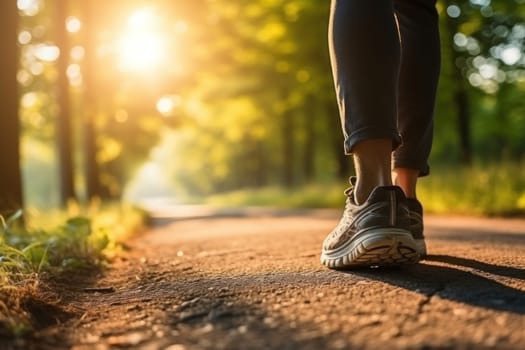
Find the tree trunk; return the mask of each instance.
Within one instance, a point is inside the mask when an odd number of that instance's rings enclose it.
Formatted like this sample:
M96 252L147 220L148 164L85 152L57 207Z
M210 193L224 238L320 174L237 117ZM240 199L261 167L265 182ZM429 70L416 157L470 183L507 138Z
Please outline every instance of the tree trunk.
M461 160L463 164L470 164L472 159L472 151L470 113L469 99L467 87L467 83L460 69L457 65L457 61L460 57L454 47L454 42L453 37L458 30L458 23L456 19L446 16L446 22L448 34L448 41L451 45L450 49L451 55L451 62L453 70L452 75L452 82L454 86L453 100L455 104L457 119L457 130L459 141Z
M308 101L306 106L306 110L304 115L305 121L306 136L305 140L303 158L303 167L304 175L306 182L310 182L314 180L315 174L315 151L316 145L315 110L313 101L312 97L308 97Z
M254 175L255 179L255 187L262 187L266 185L268 181L267 182L268 167L266 158L267 154L264 150L264 145L259 139L255 143L255 149L254 154L257 161L257 165L256 170Z
M472 152L470 126L470 113L468 93L464 82L460 72L457 72L459 76L454 78L456 81L456 89L454 96L457 112L457 123L461 154L461 160L463 164L470 164L472 160Z
M57 30L57 43L60 50L60 55L57 62L58 76L57 86L58 92L58 97L59 113L57 117L57 141L60 177L60 196L61 204L64 208L69 200L77 200L74 187L72 131L71 126L72 122L70 105L69 86L68 78L66 73L69 61L69 55L70 47L67 32L64 27L67 16L67 0L56 0L56 6L58 27Z
M283 184L287 187L292 187L295 181L294 174L295 145L294 140L295 121L294 114L289 111L283 114L282 134L283 150Z
M88 200L102 197L102 190L100 182L100 176L99 167L96 156L97 154L96 135L95 120L97 112L97 99L96 58L97 42L95 34L97 29L96 12L99 1L84 1L85 19L84 17L85 29L85 65L84 69L85 99L85 110L82 123L83 127L83 133L86 194Z
M0 103L1 107L0 128L2 134L0 138L0 214L6 214L23 207L22 183L20 165L20 124L18 112L18 85L17 81L18 61L17 31L18 13L16 1L0 1L0 44L2 51L0 58Z
M495 107L494 116L496 119L495 128L492 133L492 139L489 151L489 156L494 157L497 159L507 159L513 156L519 161L520 155L520 151L513 155L511 144L509 137L509 132L513 126L509 118L509 114L512 109L511 103L504 98L510 95L510 84L503 83L499 85L499 89L495 97L498 102Z

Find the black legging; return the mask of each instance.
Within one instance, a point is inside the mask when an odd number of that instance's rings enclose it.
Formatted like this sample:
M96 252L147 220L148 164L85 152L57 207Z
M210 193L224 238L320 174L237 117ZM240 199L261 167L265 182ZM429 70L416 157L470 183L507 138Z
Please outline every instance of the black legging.
M364 140L390 138L393 142L393 157L394 167L419 169L422 176L429 172L427 162L431 147L433 132L433 114L436 90L440 68L440 51L438 21L438 16L434 0L332 0L329 33L330 52L335 84L345 140L345 153L350 154L354 145Z

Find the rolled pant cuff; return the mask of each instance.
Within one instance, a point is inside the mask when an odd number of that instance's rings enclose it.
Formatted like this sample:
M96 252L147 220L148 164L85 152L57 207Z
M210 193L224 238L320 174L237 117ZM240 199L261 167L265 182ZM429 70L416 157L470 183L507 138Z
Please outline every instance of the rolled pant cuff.
M402 168L419 170L419 177L423 177L429 175L430 171L429 165L426 162L422 164L411 161L404 159L397 159L395 158L392 160L393 168Z
M360 142L367 140L378 139L392 139L392 150L396 149L400 146L402 142L401 135L394 129L384 129L372 128L368 127L366 128L362 128L351 133L345 140L344 146L345 150L345 154L350 155L352 154L353 147Z

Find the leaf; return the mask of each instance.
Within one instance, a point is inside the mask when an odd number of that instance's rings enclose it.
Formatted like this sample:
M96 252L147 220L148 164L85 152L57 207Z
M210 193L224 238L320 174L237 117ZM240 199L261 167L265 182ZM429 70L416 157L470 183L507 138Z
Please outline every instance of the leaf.
M34 272L40 272L42 267L46 262L48 248L44 247L42 242L36 242L26 247L22 250L27 261L29 265Z
M100 252L105 249L108 245L110 241L109 236L105 233L101 233L90 238L91 248L97 252Z
M8 228L12 223L21 218L23 214L23 210L22 209L18 209L14 214L9 217L5 223L5 226L6 224Z
M87 265L86 262L80 259L74 258L69 258L62 260L61 266L65 268L79 268L84 267Z
M91 220L87 218L83 217L75 217L67 220L66 223L66 230L70 233L74 235L78 239L85 239L91 232Z

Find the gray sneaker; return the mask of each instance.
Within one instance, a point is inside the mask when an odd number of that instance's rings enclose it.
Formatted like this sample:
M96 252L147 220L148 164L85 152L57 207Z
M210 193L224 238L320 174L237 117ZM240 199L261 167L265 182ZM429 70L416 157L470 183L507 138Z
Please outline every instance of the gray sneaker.
M410 231L410 219L405 197L403 191L398 186L386 186L375 188L364 203L360 205L355 204L353 187L345 191L347 199L343 216L336 228L324 239L321 256L321 262L328 267L336 269L356 267L410 264L418 262L420 258L415 241ZM355 185L355 178L351 178L351 184Z
M424 257L427 255L427 251L423 231L424 233L423 216L423 209L421 203L416 199L409 198L405 201L409 210L410 224L410 231L412 235L416 242L417 250L422 259Z

